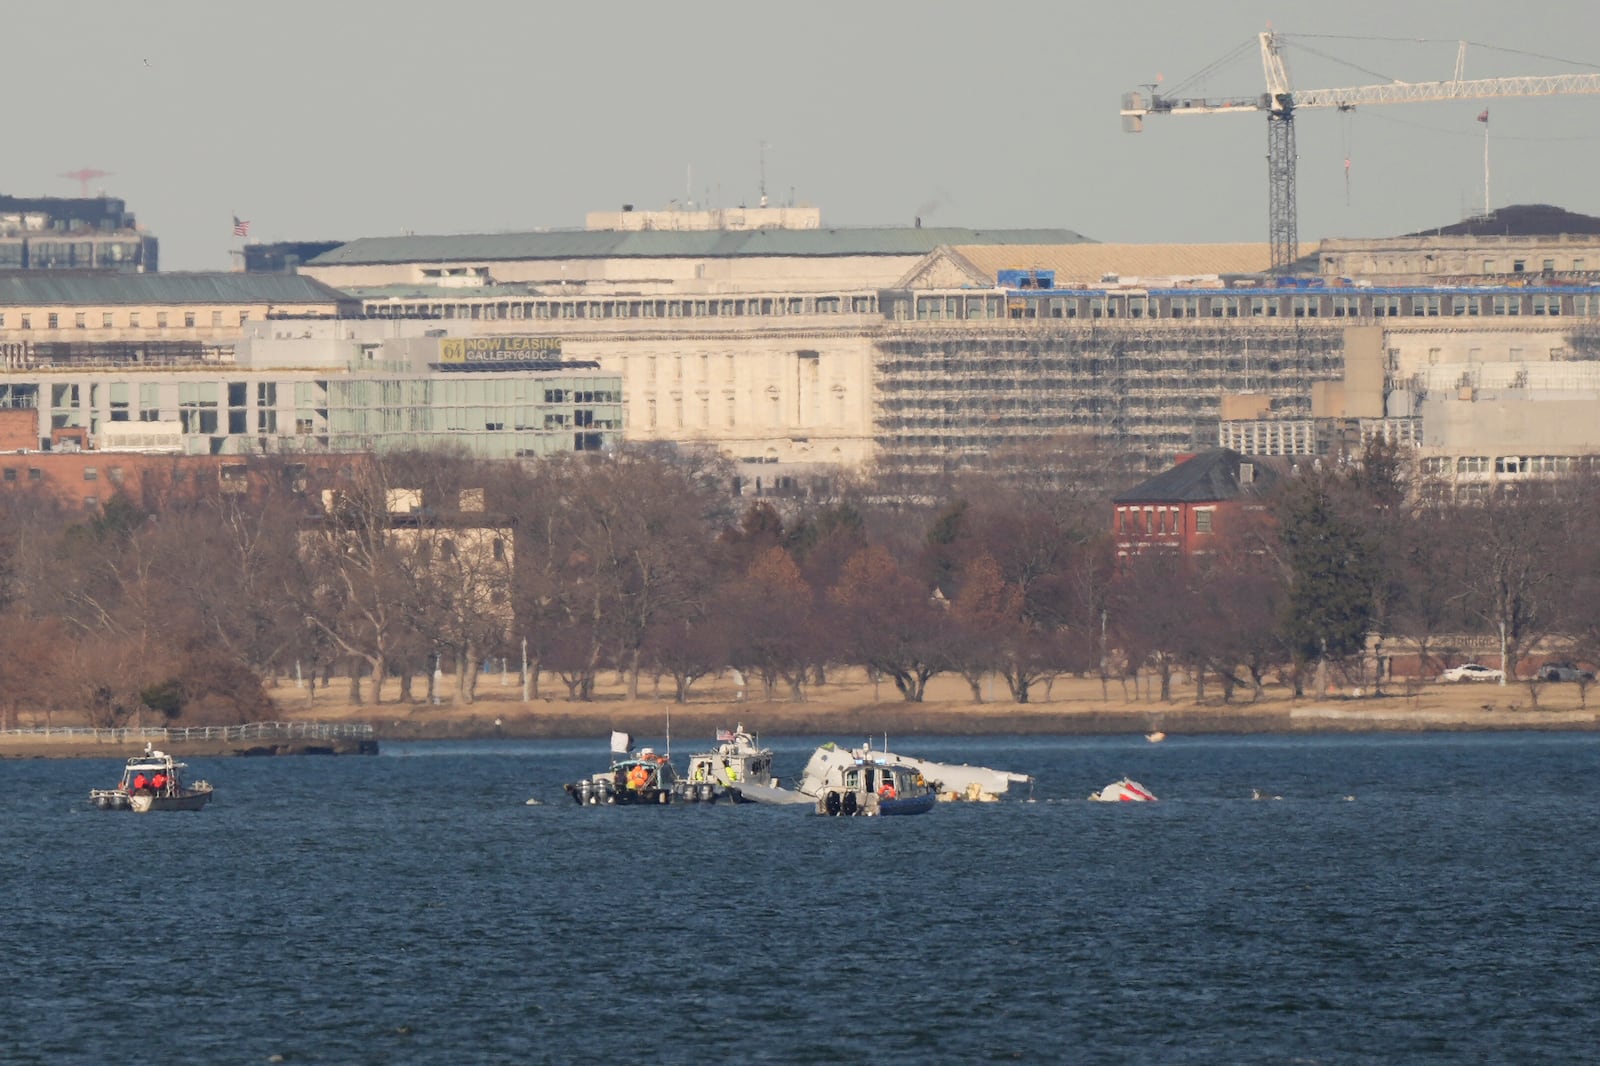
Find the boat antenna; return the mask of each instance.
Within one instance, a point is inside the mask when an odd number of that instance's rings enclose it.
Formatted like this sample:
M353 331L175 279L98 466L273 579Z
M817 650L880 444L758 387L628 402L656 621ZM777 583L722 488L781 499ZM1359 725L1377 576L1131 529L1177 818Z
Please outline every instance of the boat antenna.
M670 718L670 705L668 705L665 711L666 723L666 742L665 744L667 757L670 761L671 753L671 741Z

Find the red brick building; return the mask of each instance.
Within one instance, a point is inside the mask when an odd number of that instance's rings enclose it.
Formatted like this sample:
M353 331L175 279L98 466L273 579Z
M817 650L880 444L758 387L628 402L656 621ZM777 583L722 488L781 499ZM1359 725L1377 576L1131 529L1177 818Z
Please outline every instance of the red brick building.
M1211 551L1216 537L1237 525L1246 514L1263 510L1262 494L1280 477L1279 469L1229 449L1217 449L1195 455L1181 457L1174 467L1113 498L1113 531L1119 555L1124 556L1155 548L1174 549L1189 555Z
M312 455L292 457L196 456L126 452L31 452L0 452L0 502L15 493L34 492L48 496L70 509L94 512L119 493L141 506L158 506L164 500L204 498L213 494L243 494L259 499L270 495L306 498L311 509L319 509L320 491L348 483L353 467L366 459L360 455Z
M38 414L35 408L0 408L0 452L12 452L38 447Z

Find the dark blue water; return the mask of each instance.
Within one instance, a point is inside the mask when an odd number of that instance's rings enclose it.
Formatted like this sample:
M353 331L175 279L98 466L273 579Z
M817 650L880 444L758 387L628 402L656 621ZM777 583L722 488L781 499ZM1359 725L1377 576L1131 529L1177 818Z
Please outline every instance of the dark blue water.
M602 765L604 743L389 744L379 758L193 759L219 798L202 813L137 816L89 809L86 790L115 781L116 759L0 763L0 943L7 975L0 996L0 1061L8 1063L378 1063L673 1062L1513 1063L1593 1061L1600 1024L1600 918L1595 909L1600 738L1593 734L1440 735L1398 737L1078 738L890 740L912 753L1035 773L1037 803L950 804L913 819L829 820L792 807L577 808L559 786ZM1127 773L1163 797L1159 804L1092 805L1084 796ZM797 771L815 741L777 739L778 771ZM1252 803L1252 787L1284 799Z

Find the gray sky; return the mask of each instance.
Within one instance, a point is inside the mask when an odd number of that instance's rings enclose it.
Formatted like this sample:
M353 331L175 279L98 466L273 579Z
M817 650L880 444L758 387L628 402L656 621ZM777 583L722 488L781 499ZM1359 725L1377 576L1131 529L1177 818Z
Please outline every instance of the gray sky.
M1450 78L1459 38L1468 40L1467 77L1600 71L1600 20L1589 2L1344 0L1340 3L1015 0L996 5L940 0L813 0L809 3L639 2L280 0L246 5L223 0L61 0L12 6L0 79L11 120L0 190L15 195L79 195L80 182L60 175L86 167L112 172L89 187L123 199L160 241L164 270L228 269L235 212L261 241L582 227L586 211L664 207L687 196L715 207L756 203L763 155L770 201L820 206L825 225L940 225L1071 228L1100 241L1165 242L1266 241L1266 119L1260 114L1151 118L1138 136L1120 132L1120 94L1159 77L1169 92L1241 47L1240 55L1184 89L1186 95L1249 95L1265 87L1254 36L1269 25L1285 36L1293 85L1305 89ZM1300 112L1297 120L1299 237L1388 236L1453 222L1483 206L1483 107L1489 107L1492 204L1547 203L1600 216L1600 94Z

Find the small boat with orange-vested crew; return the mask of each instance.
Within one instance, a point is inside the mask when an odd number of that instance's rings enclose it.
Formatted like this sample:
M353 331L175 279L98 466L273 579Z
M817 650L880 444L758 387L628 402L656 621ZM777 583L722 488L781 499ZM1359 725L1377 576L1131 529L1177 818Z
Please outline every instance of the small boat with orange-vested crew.
M680 792L681 782L668 756L646 747L634 754L632 738L628 734L617 732L612 736L612 759L609 769L563 786L565 792L579 805L670 805Z
M188 766L147 743L144 755L127 759L119 784L109 789L91 789L90 802L100 810L131 810L137 813L146 813L151 811L200 810L212 799L214 790L208 782L201 780L188 783L183 779Z

